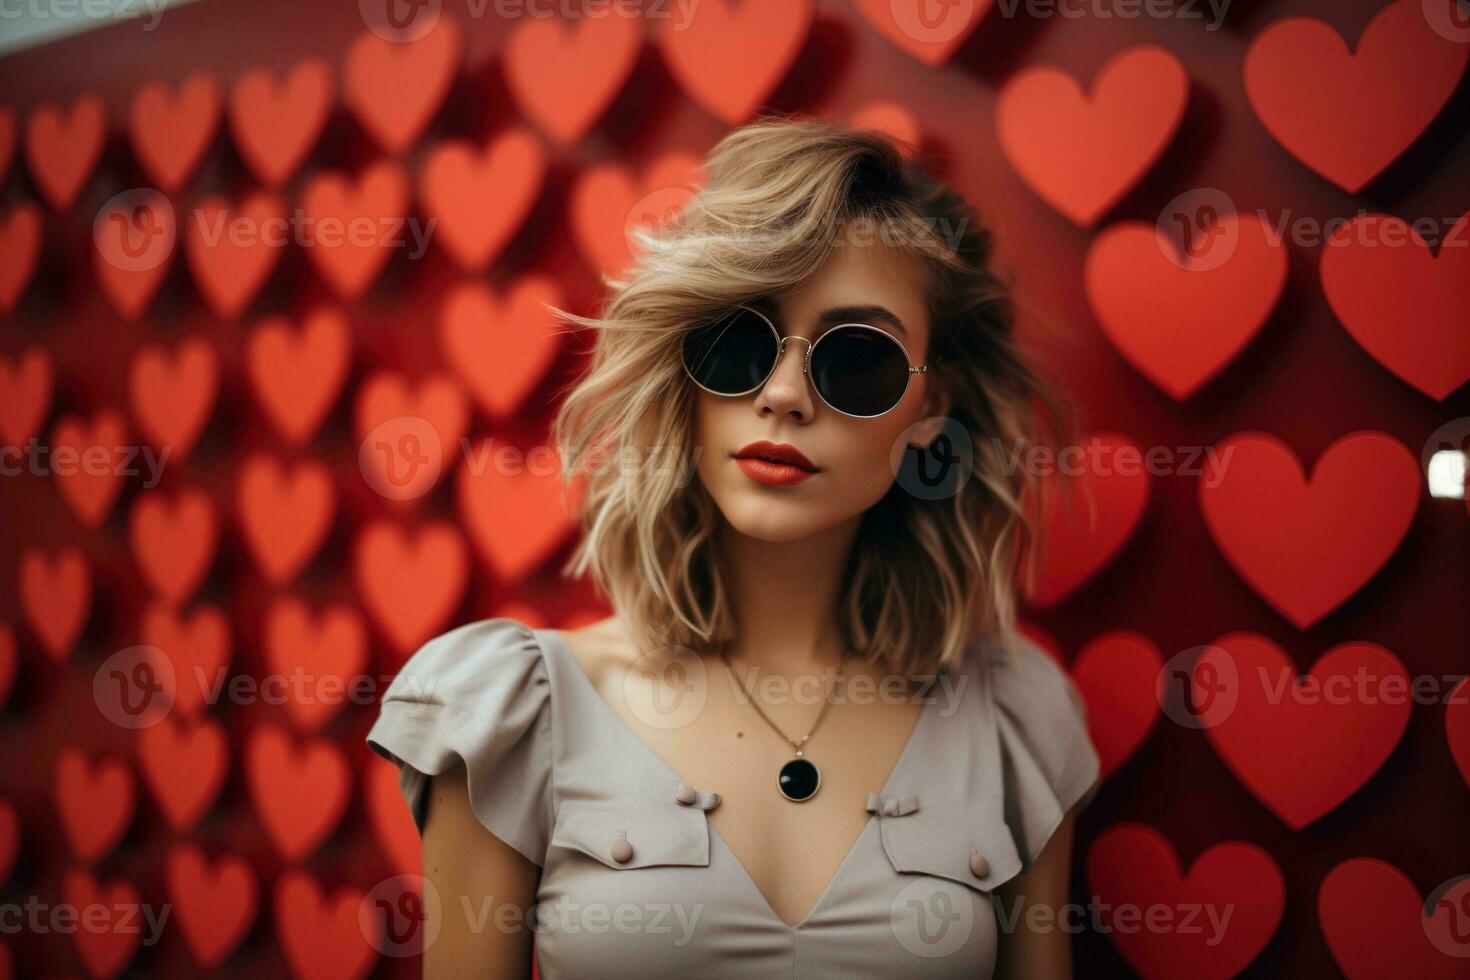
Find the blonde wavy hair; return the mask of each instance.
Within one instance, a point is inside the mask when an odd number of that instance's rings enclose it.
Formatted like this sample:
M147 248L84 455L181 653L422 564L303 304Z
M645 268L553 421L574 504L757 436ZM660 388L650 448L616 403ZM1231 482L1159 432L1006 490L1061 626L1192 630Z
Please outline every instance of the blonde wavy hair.
M943 386L951 398L950 417L972 435L975 469L958 493L939 500L918 499L896 484L863 517L842 589L840 625L850 649L866 660L912 675L960 664L967 648L1014 629L1016 575L1021 555L1040 535L1023 505L1036 477L1006 453L1070 439L1076 411L1070 399L1048 385L1017 346L1008 292L990 266L993 239L969 204L883 134L824 120L767 113L724 136L704 161L702 185L679 213L656 231L642 234L635 262L623 278L603 277L610 294L598 318L554 310L555 315L596 332L590 365L557 407L550 433L569 481L585 476L580 505L582 538L562 574L577 577L589 572L643 651L669 645L702 651L722 649L735 638L736 625L714 537L719 514L712 499L693 473L694 387L681 367L682 336L733 305L797 286L819 269L854 222L869 222L889 242L920 257L928 270L927 297L931 326L929 383ZM665 465L607 465L630 454L645 461L660 457Z

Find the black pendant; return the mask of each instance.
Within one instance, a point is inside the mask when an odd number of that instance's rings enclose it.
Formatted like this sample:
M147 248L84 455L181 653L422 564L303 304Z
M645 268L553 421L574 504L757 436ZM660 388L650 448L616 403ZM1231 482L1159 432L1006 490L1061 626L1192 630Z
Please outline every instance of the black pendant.
M784 764L778 775L778 787L783 796L795 802L804 802L815 795L820 785L820 773L816 766L805 758L799 757Z

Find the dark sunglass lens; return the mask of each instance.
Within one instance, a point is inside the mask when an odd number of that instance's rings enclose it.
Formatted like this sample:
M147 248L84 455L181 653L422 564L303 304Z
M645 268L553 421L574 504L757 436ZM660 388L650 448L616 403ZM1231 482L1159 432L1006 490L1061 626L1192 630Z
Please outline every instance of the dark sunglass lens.
M777 354L778 342L770 326L754 312L740 308L712 323L686 334L683 349L684 363L692 377L704 387L721 394L741 394L755 389L770 372Z
M902 398L908 382L908 363L900 346L892 337L881 331L859 327L837 327L821 338L812 355L811 367L813 384L825 400L839 411L858 416L877 416L893 408Z

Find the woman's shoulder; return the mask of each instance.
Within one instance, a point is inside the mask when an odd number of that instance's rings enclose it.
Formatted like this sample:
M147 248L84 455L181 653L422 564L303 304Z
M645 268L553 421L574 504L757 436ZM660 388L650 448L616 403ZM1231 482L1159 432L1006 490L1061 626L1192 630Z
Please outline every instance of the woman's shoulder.
M1088 730L1086 704L1066 668L1032 639L1013 630L984 645L983 668L995 709L1009 813L1028 867L1069 809L1086 805L1095 793L1100 781L1100 761Z
M984 666L998 706L1022 722L1040 723L1045 726L1067 725L1085 720L1085 704L1071 676L1061 663L1032 638L1016 630L1010 630L990 640L984 647Z
M530 626L511 617L495 617L464 624L432 638L424 643L406 660L384 693L383 705L402 701L463 709L482 699L504 692L508 683L545 683L542 645Z
M420 831L423 827L425 794L429 779L462 764L467 772L469 802L481 823L536 864L542 863L550 820L553 752L551 685L541 641L533 627L511 617L494 617L461 626L428 640L410 657L383 694L378 717L365 739L372 750L400 767L400 786Z

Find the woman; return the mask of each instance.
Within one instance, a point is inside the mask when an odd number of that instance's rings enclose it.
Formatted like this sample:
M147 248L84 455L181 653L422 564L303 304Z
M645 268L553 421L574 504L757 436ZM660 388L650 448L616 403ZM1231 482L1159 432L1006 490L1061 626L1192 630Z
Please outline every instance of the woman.
M591 573L616 614L581 630L536 629L504 616L464 626L426 643L388 689L368 744L401 767L403 789L423 838L425 888L435 896L423 960L427 975L528 977L533 952L543 977L1071 976L1067 930L1025 927L1038 904L1056 920L1068 898L1074 813L1099 777L1078 699L1064 672L1014 629L1013 576L1030 527L1021 504L1035 480L1007 462L1041 437L1038 409L1066 414L1017 350L1004 290L988 266L992 242L967 204L879 135L823 121L766 117L727 135L708 157L703 188L641 255L597 319L560 315L598 331L592 365L559 407L552 434L570 469L586 476L582 540L569 571Z

